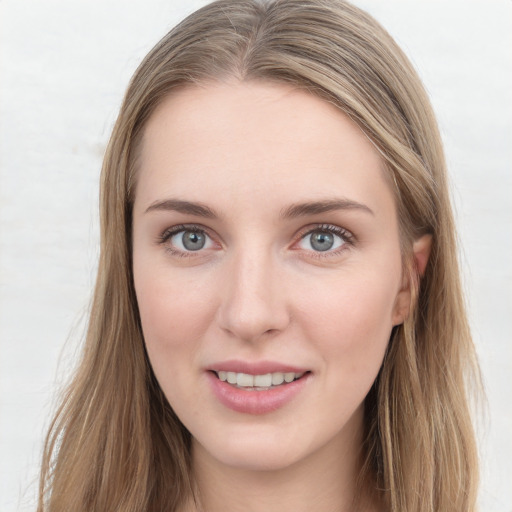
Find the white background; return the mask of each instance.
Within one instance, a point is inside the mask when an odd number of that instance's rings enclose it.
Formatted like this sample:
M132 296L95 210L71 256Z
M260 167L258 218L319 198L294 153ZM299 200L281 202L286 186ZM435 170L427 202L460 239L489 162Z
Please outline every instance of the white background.
M170 0L0 0L0 512L35 510L35 487L43 437L55 399L55 392L68 374L84 332L84 320L93 283L98 251L97 185L102 155L128 80L143 56L177 20L206 2ZM512 0L355 0L385 25L416 65L432 98L445 142L462 245L461 255L470 314L488 397L488 413L479 430L482 461L481 511L486 512L512 512L512 52Z

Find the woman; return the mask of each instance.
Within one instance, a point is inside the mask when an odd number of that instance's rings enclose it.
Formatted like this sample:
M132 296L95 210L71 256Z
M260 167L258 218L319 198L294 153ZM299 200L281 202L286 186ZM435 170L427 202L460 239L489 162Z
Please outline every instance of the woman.
M343 1L218 1L198 11L169 33L149 54L132 78L105 157L101 188L102 236L99 270L84 356L50 431L42 472L39 510L313 510L440 511L475 510L477 471L474 438L468 411L466 382L474 377L474 355L462 299L442 147L433 113L415 71L390 37L370 16Z

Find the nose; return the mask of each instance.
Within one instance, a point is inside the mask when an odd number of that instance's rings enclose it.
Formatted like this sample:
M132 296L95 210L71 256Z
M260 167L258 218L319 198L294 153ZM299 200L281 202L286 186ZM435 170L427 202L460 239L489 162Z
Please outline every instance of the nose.
M251 253L246 252L233 257L233 261L225 267L224 282L222 288L223 294L218 312L218 320L220 327L231 335L241 340L252 342L275 335L285 329L289 323L290 319L286 297L283 272L279 269L279 265L274 261L271 254L258 250Z

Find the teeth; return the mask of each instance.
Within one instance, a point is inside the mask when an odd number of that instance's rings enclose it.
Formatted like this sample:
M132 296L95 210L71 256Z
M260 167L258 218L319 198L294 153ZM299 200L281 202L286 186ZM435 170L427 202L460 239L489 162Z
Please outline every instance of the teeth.
M242 373L237 373L237 378L236 382L239 387L254 387L254 376L248 374Z
M218 378L222 381L226 381L239 387L250 388L268 388L272 386L278 386L284 383L284 382L289 383L303 376L303 373L287 372L286 373L280 372L269 373L260 375L254 375L243 373L221 371L217 371Z
M278 372L272 374L272 385L279 385L283 383L284 381L284 374L280 372Z
M258 375L254 376L254 386L257 387L270 387L272 384L272 374L270 373L268 374L262 375Z

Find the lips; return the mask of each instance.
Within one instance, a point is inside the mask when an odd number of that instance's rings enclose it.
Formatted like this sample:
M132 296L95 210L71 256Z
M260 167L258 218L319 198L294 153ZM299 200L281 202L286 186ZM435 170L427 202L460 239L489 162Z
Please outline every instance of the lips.
M208 369L207 374L211 389L219 402L226 407L239 413L252 414L264 414L272 412L285 406L297 397L305 387L311 376L311 372L307 370L277 363L268 362L250 363L239 361L228 361L214 365Z

